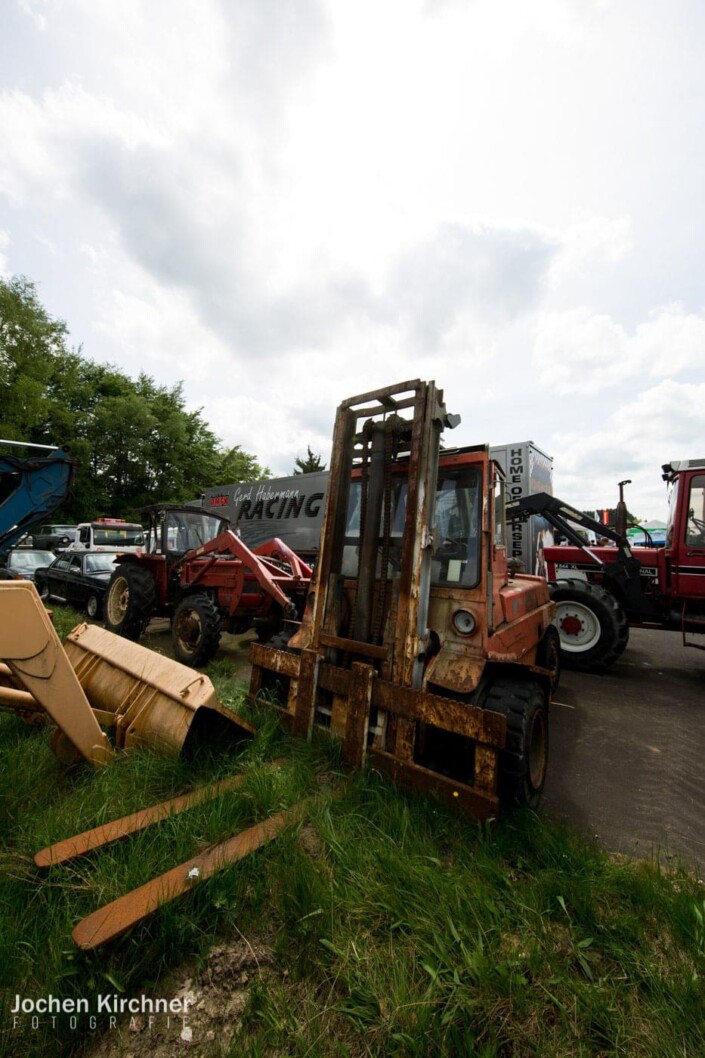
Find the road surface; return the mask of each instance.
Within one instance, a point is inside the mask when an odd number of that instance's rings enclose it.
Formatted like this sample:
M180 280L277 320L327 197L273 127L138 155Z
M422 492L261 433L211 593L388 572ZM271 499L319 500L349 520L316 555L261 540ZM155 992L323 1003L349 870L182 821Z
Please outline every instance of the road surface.
M629 646L619 661L602 676L565 671L555 696L551 720L550 762L543 807L548 817L564 820L593 835L609 850L644 857L658 855L665 864L670 856L695 870L705 879L705 651L683 647L680 634L632 628Z

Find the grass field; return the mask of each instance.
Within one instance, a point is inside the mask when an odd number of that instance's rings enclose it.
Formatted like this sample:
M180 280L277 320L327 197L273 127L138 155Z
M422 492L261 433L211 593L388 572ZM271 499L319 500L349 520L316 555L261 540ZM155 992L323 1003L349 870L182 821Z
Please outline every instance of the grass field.
M190 767L143 752L99 772L63 770L49 751L47 728L29 728L12 716L0 716L0 1054L21 1058L73 1054L96 1045L96 1032L44 1024L33 1030L28 1017L14 1028L11 1006L20 997L159 994L160 983L183 964L204 968L211 948L239 938L268 958L256 959L227 1048L218 1037L187 1048L177 1039L173 1053L244 1056L525 1056L705 1056L705 889L691 875L655 864L617 859L529 811L488 827L458 819L424 798L407 798L374 773L344 776L334 747L322 739L311 745L295 743L261 710L259 736L237 757L213 754ZM307 796L306 820L243 862L223 871L98 953L80 953L69 936L76 922L97 907L252 823ZM33 866L33 853L51 842L226 774L245 773L244 787L65 867L42 874ZM245 708L224 664L210 667L224 704ZM76 618L57 612L57 625L65 631ZM280 769L265 766L280 755L288 760Z

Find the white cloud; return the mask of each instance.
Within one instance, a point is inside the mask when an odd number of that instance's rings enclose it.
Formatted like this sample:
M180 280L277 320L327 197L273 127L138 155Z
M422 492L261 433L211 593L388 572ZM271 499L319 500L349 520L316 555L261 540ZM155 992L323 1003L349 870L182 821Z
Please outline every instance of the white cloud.
M705 382L703 298L699 278L705 271L705 213L700 204L705 158L698 131L705 120L705 71L697 45L705 16L691 3L682 19L653 0L586 3L582 0L473 0L362 0L358 3L202 0L20 0L8 61L0 72L0 229L0 267L34 277L51 313L65 317L86 354L170 384L185 378L185 394L229 444L240 443L278 471L291 468L295 454L326 444L336 406L345 396L412 376L438 379L450 407L465 414L460 444L532 436L557 458L584 449L611 476L636 450L622 430L632 414L640 430L653 411L639 393L660 393L667 416L679 413L657 382ZM571 470L570 488L581 489L586 478Z
M632 334L610 316L592 313L584 307L560 313L548 313L540 317L532 355L542 383L559 394L597 394L636 376L664 377L705 366L705 314L686 313L681 305L673 304L652 311L648 320L637 327Z
M556 232L555 237L559 249L551 268L550 281L554 288L559 286L562 280L577 270L590 265L605 263L615 263L624 257L633 247L633 228L632 219L628 216L609 218L601 216L591 216L570 224L564 232Z
M195 384L218 373L219 366L228 363L228 350L199 318L189 298L184 292L165 288L150 282L146 276L140 293L115 289L100 307L100 314L96 324L98 332L109 336L120 352L121 362L130 364L131 375L144 370L147 374L156 373L166 365L171 371ZM237 382L231 371L227 376L231 383Z
M9 234L0 228L0 277L6 278L10 276L10 272L8 263L8 259L4 251L10 246L10 239Z
M595 419L591 434L573 431L555 435L552 440L555 457L555 494L585 510L614 505L618 497L617 484L620 480L632 479L626 495L629 508L640 518L664 518L666 505L666 491L661 476L661 465L674 459L700 458L705 451L705 383L693 384L665 380L645 390L630 400L626 398L620 408Z

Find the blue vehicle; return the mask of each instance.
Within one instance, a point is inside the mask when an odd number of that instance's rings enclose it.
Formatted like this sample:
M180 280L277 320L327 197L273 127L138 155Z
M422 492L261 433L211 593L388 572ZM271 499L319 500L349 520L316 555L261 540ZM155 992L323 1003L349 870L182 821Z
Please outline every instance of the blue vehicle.
M59 508L70 493L75 465L67 449L3 440L0 443L0 557L6 554L36 524L43 521ZM14 454L16 449L21 450L23 454Z

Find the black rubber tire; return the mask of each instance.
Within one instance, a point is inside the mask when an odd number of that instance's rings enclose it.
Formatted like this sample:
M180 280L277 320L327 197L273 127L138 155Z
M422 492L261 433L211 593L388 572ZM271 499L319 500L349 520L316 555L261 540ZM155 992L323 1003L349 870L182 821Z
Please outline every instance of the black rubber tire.
M101 599L95 594L91 594L87 599L85 608L88 617L93 620L97 619L99 617L101 608Z
M48 599L49 593L48 585L44 582L38 583L35 580L35 586L37 589L40 599L44 600Z
M543 668L548 669L551 674L551 692L555 691L558 686L560 679L562 657L560 643L560 636L555 626L551 624L547 629L537 649L536 663Z
M200 591L186 596L178 603L174 612L171 630L175 658L182 663L194 667L206 665L215 655L219 647L222 627L222 618L212 598L204 592Z
M625 613L613 595L601 587L582 580L564 580L550 584L551 596L558 608L554 623L560 636L562 661L566 667L593 672L604 670L619 658L627 646L629 637L629 626Z
M498 791L500 799L507 805L536 808L541 798L547 772L549 740L547 696L538 680L525 679L499 678L491 684L484 705L485 709L502 714L507 717L507 740L505 749L499 753L498 776Z
M110 579L104 602L104 624L110 631L134 641L139 639L155 608L156 602L156 590L153 576L149 570L135 563L121 563L117 568Z

